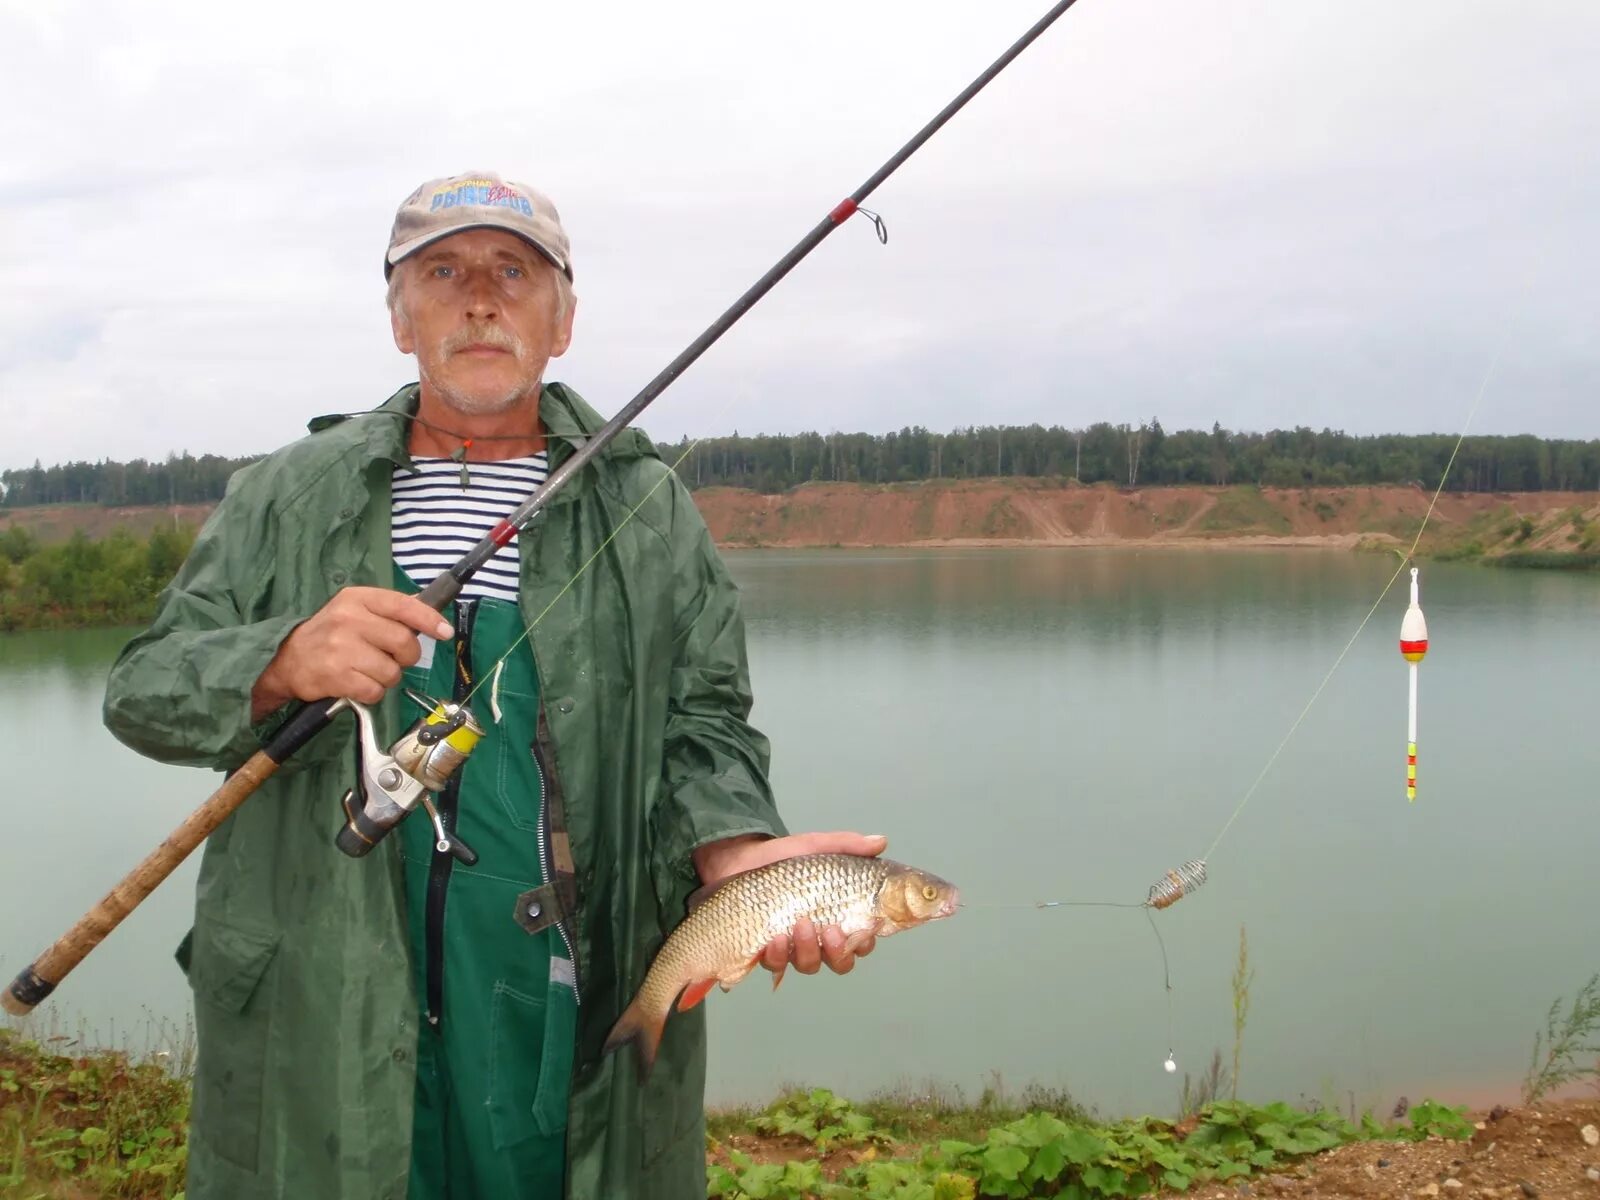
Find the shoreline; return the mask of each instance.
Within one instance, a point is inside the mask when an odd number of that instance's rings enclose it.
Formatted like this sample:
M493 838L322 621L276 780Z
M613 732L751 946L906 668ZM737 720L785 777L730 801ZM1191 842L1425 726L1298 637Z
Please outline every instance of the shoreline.
M1223 535L1212 537L1156 537L1139 538L1089 535L1060 538L935 538L897 541L841 541L827 542L805 539L761 541L718 540L718 549L743 551L820 549L857 550L902 549L1081 549L1136 548L1197 550L1280 549L1329 549L1346 550L1379 549L1403 545L1402 540L1386 533L1285 536L1271 535Z

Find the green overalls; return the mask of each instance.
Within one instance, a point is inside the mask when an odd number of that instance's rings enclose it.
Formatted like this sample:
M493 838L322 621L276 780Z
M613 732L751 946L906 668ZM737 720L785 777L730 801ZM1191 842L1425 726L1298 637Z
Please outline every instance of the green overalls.
M572 954L554 925L530 935L513 919L518 897L547 881L546 838L542 828L543 772L533 753L538 713L538 673L526 638L500 663L524 630L518 606L489 598L458 601L450 618L456 639L432 645L432 659L405 671L405 685L437 699L460 699L480 682L470 708L487 732L450 785L436 799L442 818L480 857L471 868L434 849L435 835L426 812L415 812L400 824L409 931L421 1008L409 1200L558 1200L563 1195L567 1114L577 1013ZM397 587L413 594L418 590L396 567Z

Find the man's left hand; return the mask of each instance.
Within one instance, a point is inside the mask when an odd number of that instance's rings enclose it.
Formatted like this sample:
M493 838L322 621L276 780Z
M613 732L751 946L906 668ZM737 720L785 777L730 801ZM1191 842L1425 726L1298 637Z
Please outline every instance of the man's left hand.
M703 884L715 884L739 873L798 855L821 853L843 853L871 857L881 854L887 846L887 837L849 832L816 832L773 838L749 835L708 843L694 850L694 863ZM804 974L815 974L824 963L838 975L852 971L856 959L871 953L876 939L868 936L852 950L846 949L846 936L838 926L828 926L819 932L809 919L802 919L790 934L773 938L761 955L761 964L780 978L789 965Z

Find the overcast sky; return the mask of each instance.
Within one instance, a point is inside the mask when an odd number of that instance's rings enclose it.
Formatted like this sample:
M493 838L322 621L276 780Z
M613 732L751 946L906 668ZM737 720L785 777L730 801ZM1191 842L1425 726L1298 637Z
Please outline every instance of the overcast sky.
M853 430L1160 418L1164 426L1456 432L1499 349L1475 430L1595 438L1600 426L1600 3L1581 0L1082 0L867 201L887 219L887 247L859 216L837 231L647 411L639 423L654 435ZM396 205L425 178L490 168L552 194L573 239L579 306L575 347L550 370L607 414L618 409L737 296L1047 9L1049 0L855 0L842 6L718 0L559 4L91 3L0 0L0 431L0 468L77 459L259 453L298 436L313 414L372 407L415 374L392 346L380 262Z

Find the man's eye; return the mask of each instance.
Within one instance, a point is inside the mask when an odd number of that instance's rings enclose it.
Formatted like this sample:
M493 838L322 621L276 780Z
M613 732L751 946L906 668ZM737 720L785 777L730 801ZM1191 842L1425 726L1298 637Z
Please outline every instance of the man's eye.
M433 277L442 279L451 277L453 273L453 268L447 265L440 264L433 267L431 273Z
M521 267L515 266L507 266L504 271L509 278L520 279L525 277L525 272Z

